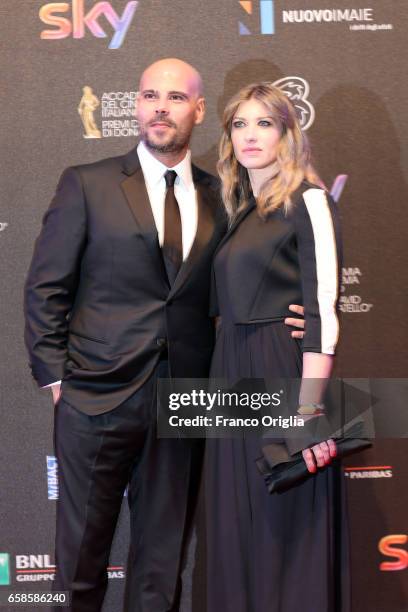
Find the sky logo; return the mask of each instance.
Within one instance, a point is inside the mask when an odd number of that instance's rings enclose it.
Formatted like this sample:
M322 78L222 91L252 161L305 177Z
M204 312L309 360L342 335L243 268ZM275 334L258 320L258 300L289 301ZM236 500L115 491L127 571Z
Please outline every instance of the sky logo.
M274 0L259 0L259 29L257 24L255 33L260 33L264 35L271 35L275 33ZM251 0L239 0L239 3L246 14L251 17L253 22L256 17L254 9L255 2ZM240 20L238 26L240 35L250 35L254 33Z
M406 548L408 541L408 534L394 534L392 535L388 535L384 537L379 541L378 548L379 550L384 556L394 558L394 561L386 560L388 561L382 561L379 568L382 571L399 571L408 569L408 551L403 548L404 544Z
M104 16L115 31L109 45L109 49L116 49L120 48L124 40L138 5L138 0L127 1L123 14L119 16L108 1L102 1L95 3L89 11L85 14L85 0L71 0L72 6L72 21L66 17L59 16L63 13L67 13L70 9L70 4L66 2L54 2L42 6L39 12L40 19L47 25L55 26L56 29L42 31L40 37L46 40L57 40L67 38L72 34L73 39L85 38L86 28L97 38L106 38L107 34L99 22L99 17Z
M0 585L5 586L10 585L10 562L8 553L0 553Z
M58 467L57 460L55 456L46 456L47 466L47 476L48 498L50 500L57 500L59 495L58 482Z

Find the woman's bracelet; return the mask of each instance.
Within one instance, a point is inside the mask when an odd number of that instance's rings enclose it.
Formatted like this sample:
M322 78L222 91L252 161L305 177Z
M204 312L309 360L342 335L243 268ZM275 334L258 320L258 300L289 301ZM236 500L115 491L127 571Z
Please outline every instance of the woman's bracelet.
M325 407L323 403L311 403L309 404L303 404L299 406L298 410L298 414L307 416L312 415L312 416L317 415L323 414L325 410Z

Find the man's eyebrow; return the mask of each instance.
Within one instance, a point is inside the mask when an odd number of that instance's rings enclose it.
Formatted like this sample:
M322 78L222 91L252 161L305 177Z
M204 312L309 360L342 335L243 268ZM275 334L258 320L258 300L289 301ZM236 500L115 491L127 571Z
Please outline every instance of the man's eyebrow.
M170 91L169 90L168 95L178 95L186 99L189 99L189 94L186 93L181 91L173 90L175 91Z
M167 95L178 95L183 98L187 100L190 98L189 94L185 92L174 90L172 91L167 92ZM141 90L141 95L150 94L152 94L156 96L159 96L159 92L157 90L151 89Z

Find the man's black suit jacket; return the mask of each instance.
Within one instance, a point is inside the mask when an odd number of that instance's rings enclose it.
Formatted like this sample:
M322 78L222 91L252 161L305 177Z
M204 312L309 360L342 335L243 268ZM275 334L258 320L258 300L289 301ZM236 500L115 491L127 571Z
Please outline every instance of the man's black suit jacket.
M110 411L124 401L144 383L151 374L164 350L168 351L171 377L207 377L214 340L213 322L209 316L210 275L213 252L226 230L226 219L219 197L218 180L193 165L193 178L197 193L198 215L197 233L191 250L171 288L168 283L157 232L136 149L126 155L70 168L62 174L54 199L44 217L42 230L37 240L26 284L25 304L26 318L26 338L33 376L41 387L62 379L62 394L66 402L90 415Z

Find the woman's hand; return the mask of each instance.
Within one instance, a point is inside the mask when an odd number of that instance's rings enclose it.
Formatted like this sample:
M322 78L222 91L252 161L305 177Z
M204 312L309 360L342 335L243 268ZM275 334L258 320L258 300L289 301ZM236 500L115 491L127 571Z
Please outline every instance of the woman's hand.
M304 338L305 332L304 307L300 305L290 305L289 310L297 314L303 318L297 318L289 317L285 318L284 322L287 326L292 327L299 328L291 332L291 335L293 338L302 339Z
M309 472L314 473L317 471L317 467L323 467L331 463L332 459L336 457L337 453L337 449L335 441L332 439L328 439L328 440L315 445L313 447L304 449L302 452L303 457Z

